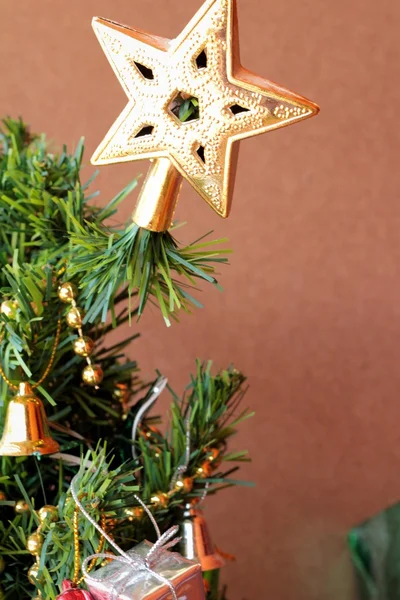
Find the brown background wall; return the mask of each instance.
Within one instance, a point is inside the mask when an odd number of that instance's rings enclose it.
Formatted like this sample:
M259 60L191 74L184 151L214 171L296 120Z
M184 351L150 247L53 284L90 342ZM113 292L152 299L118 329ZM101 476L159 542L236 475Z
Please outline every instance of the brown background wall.
M230 600L280 599L345 600L352 598L352 579L343 539L349 527L400 497L399 393L400 287L399 127L398 36L400 5L397 0L338 0L329 3L318 0L239 0L243 65L316 101L323 107L319 118L243 143L232 217L224 223L186 187L178 216L190 221L186 236L192 237L212 228L230 238L234 253L231 266L220 275L225 291L206 290L203 295L206 308L167 331L156 311L149 310L139 328L146 335L131 349L147 376L158 366L179 390L187 380L195 357L212 357L220 368L232 361L248 374L251 388L247 401L257 412L257 418L245 424L235 446L247 446L255 459L242 475L257 482L256 490L227 491L207 505L215 539L222 548L237 555L238 562L224 570L231 585ZM71 0L67 2L44 0L13 2L0 0L0 114L23 115L37 131L45 131L59 143L67 142L71 148L82 134L86 136L89 157L126 100L89 26L92 15L101 15L173 38L199 6L199 0ZM104 166L97 182L105 201L147 165ZM133 199L125 202L125 218L133 207Z

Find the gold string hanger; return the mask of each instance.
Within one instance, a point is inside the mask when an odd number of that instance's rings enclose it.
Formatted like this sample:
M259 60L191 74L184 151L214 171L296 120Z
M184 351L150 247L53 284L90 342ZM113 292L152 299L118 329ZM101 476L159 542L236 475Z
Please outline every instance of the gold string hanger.
M49 373L54 363L56 353L60 338L61 330L61 318L57 322L57 327L49 362L40 379L36 383L30 384L30 388L34 389L42 385ZM19 390L21 384L17 385L12 382L6 375L0 362L0 375L10 388L15 391ZM3 341L5 332L3 331L0 337L0 344Z
M81 566L80 562L79 537L79 527L78 523L79 519L79 508L76 504L74 511L73 523L74 545L74 567L73 584L75 587L81 584L84 579L83 574L79 579L79 574ZM105 541L105 536L101 534L99 543L95 551L96 554L101 553L103 549ZM106 527L106 518L104 512L101 515L101 528L104 530ZM94 567L96 563L96 557L90 563L87 568L87 572L90 572Z

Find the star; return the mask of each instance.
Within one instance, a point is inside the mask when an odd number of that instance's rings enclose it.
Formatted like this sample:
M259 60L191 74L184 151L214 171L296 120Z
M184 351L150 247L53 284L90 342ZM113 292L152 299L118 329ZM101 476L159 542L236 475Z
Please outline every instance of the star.
M236 0L207 0L177 39L169 40L127 27L99 17L93 18L93 28L106 55L129 100L127 105L92 157L92 163L98 165L143 159L168 158L180 173L220 216L227 217L230 209L239 140L291 124L317 114L319 109L316 104L245 69L240 65ZM197 98L199 107L198 118L182 123L171 110L181 98Z

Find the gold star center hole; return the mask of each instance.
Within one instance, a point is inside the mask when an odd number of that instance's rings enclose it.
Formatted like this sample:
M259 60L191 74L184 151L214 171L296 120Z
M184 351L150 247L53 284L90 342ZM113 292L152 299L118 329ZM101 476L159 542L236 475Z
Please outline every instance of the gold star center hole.
M169 105L168 108L170 112L178 121L182 123L186 123L192 121L200 119L199 99L195 97L185 93L186 92L178 92Z

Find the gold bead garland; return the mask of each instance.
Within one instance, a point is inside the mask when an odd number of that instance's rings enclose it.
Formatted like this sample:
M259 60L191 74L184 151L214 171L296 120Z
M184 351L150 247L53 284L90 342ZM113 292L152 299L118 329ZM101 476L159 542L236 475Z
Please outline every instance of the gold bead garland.
M118 382L115 386L113 393L113 398L118 401L121 405L122 411L122 420L126 420L128 418L128 414L130 409L129 405L130 395L130 390L128 384L125 382Z
M72 328L77 330L79 337L73 342L73 349L76 354L86 359L87 365L83 370L82 374L82 378L85 383L97 389L103 378L103 372L100 366L93 364L90 357L94 348L94 343L92 339L83 335L82 326L84 315L83 311L78 307L75 299L78 293L75 285L69 282L63 282L58 289L58 296L61 302L72 305L67 313L66 318L67 324Z
M195 479L204 479L210 477L218 465L221 452L218 448L206 449L206 458L193 476L186 476L182 474L178 477L173 488L167 493L160 491L153 493L149 501L149 507L155 509L159 508L163 509L167 508L170 500L175 494L180 493L187 494L191 492L195 484ZM139 520L143 514L143 508L135 506L124 508L125 517L130 521ZM147 427L142 427L140 434L146 437L152 433L156 432L161 435L159 431L155 428L151 428L150 433Z
M29 552L35 557L35 562L28 571L28 580L33 585L35 585L43 579L39 576L40 558L40 554L43 543L43 537L41 533L43 526L49 523L58 521L59 517L58 508L52 505L46 505L39 509L37 513L40 523L35 533L34 532L28 537L26 547Z

